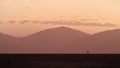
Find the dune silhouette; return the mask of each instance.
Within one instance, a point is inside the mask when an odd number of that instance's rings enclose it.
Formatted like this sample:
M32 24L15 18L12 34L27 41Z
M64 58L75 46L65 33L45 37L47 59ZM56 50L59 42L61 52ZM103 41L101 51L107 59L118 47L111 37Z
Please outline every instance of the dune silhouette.
M120 41L119 43L120 37L120 29L110 30L105 31L101 32L92 35L81 31L75 30L71 28L61 26L63 27L60 27L48 29L41 31L38 32L25 37L19 38L13 37L6 34L1 33L0 36L0 53L84 53L88 52L93 53L120 53Z

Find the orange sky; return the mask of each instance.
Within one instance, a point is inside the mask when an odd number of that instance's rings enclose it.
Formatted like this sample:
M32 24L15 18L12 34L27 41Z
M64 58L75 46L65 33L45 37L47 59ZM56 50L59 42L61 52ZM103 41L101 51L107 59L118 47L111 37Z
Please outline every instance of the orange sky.
M5 23L1 24L0 25L0 32L6 33L17 36L21 36L25 35L41 30L49 28L56 27L56 25L52 25L38 24L40 25L26 24L22 25L17 23L15 24L6 24L5 22L9 20L21 21L22 20L56 20L61 19L70 20L74 18L72 17L76 17L75 20L86 19L97 19L100 21L98 22L104 23L109 22L118 25L120 25L120 1L118 0L0 0L0 21L2 21ZM111 29L115 29L112 27L86 27L68 26L79 30L85 31L89 33L93 33L98 32L104 30ZM24 31L26 32L23 32Z

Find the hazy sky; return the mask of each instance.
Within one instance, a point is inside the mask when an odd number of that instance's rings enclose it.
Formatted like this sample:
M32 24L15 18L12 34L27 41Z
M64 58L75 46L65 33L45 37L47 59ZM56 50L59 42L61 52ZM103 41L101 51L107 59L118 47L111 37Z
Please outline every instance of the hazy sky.
M5 21L12 20L18 21L23 20L56 20L61 19L70 20L74 18L75 20L86 19L96 19L100 21L101 22L105 22L103 23L109 22L113 24L120 25L120 0L0 0L0 21L7 22ZM53 25L46 25L40 24L36 26L37 25L29 24L22 25L20 24L0 24L0 32L11 33L9 34L17 35L17 36L21 34L21 35L25 35L24 34L40 30L52 27L57 27ZM101 30L109 29L113 29L113 27L106 28L100 27L90 27L84 28L86 27L81 27L69 26L71 27L80 30L86 31L92 33L97 32ZM22 33L22 30L25 29L26 33Z

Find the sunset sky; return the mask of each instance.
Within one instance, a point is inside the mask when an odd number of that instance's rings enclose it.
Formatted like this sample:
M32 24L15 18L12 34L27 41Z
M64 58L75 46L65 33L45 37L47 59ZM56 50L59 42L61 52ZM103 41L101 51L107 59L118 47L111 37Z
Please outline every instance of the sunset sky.
M42 30L49 28L51 28L56 27L61 25L47 24L32 24L34 23L21 24L17 23L20 21L27 20L35 20L39 21L50 20L70 20L78 20L78 21L82 19L88 19L92 20L88 23L94 22L92 21L99 23L109 23L114 24L118 26L120 26L120 0L0 0L0 32L1 32L16 36L22 36L26 35ZM84 31L88 33L94 33L99 32L104 30L120 28L118 27L110 27L92 26L83 26L65 25L64 24L61 26L65 26L80 30ZM18 22L14 24L9 23L5 23L9 21L10 20ZM98 21L93 21L95 20L97 20Z

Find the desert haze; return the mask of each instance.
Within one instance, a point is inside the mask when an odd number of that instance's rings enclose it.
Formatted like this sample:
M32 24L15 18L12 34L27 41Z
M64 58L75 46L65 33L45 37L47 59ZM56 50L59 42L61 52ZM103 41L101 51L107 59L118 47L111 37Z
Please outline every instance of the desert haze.
M54 28L44 30L30 35L25 37L18 38L14 37L11 36L6 34L0 33L0 53L85 53L89 51L91 53L120 53L120 36L120 29L110 30L105 31L94 34L90 34L80 31L67 27L63 27L64 26L60 27Z

